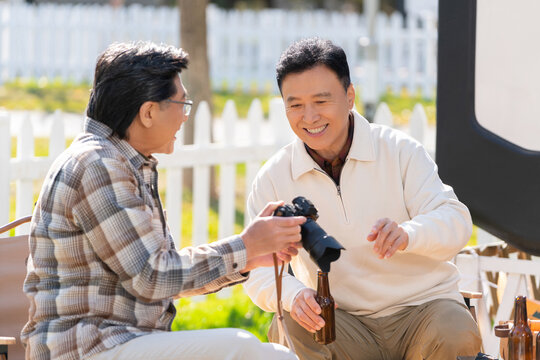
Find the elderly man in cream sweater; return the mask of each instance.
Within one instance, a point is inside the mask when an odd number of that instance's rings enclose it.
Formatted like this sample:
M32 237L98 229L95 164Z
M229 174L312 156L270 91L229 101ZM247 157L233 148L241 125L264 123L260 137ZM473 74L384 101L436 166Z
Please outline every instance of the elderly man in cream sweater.
M481 340L476 324L468 311L458 290L459 272L449 261L466 243L471 233L472 225L468 209L457 198L452 189L440 180L435 163L420 144L405 134L387 127L369 123L353 109L355 96L344 50L328 41L315 38L293 43L282 55L277 67L277 80L285 105L290 126L297 136L296 140L282 149L265 164L256 178L248 203L249 214L253 218L269 201L282 200L289 202L299 194L310 199L319 211L318 224L347 248L333 265L329 277L331 290L338 307L336 311L336 341L328 346L315 343L312 334L325 324L315 299L317 268L304 250L290 263L295 276L286 275L283 280L282 298L287 326L300 359L420 359L455 360L458 355L475 355L480 350ZM273 268L260 268L253 271L244 287L253 301L264 310L276 312L276 294ZM279 341L275 318L268 335L271 341Z

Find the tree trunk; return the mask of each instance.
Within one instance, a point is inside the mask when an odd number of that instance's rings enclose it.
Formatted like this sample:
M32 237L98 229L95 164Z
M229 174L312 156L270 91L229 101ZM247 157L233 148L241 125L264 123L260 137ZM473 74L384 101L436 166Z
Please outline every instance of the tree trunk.
M182 80L185 85L190 99L194 100L194 106L191 113L189 121L184 124L184 144L193 144L194 138L194 120L198 105L202 101L206 101L210 107L211 113L213 113L212 95L209 74L209 66L207 46L206 8L208 4L208 0L178 0L178 5L180 13L180 42L181 46L189 55L189 61L188 70L182 73ZM184 171L184 183L187 188L192 189L193 181L193 172L191 168ZM215 199L214 173L212 170L211 181L211 196Z

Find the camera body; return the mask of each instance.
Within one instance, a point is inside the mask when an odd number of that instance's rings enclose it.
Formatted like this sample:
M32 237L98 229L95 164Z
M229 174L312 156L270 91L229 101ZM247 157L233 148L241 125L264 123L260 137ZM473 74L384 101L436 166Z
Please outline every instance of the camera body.
M318 211L311 201L301 196L299 196L293 199L292 204L288 204L278 207L274 212L274 216L292 217L293 216L303 216L308 219L301 227L302 244L305 250L309 253L311 258L319 267L324 272L329 272L331 262L336 261L340 256L341 250L345 249L336 239L326 233L316 222L318 218Z

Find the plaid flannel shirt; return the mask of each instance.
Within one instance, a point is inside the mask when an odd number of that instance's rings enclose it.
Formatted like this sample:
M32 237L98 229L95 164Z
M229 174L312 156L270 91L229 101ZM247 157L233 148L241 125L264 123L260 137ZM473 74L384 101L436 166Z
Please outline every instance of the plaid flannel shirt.
M139 336L158 331L169 331L176 312L172 302L174 296L188 296L216 291L223 287L247 280L239 271L246 266L246 252L242 239L235 236L206 245L176 250L165 220L157 188L156 159L143 157L125 141L112 134L112 130L103 124L88 118L85 123L85 130L53 164L44 182L33 216L29 241L30 249L29 268L23 288L30 301L29 320L22 332L21 337L30 359L76 359L88 357Z

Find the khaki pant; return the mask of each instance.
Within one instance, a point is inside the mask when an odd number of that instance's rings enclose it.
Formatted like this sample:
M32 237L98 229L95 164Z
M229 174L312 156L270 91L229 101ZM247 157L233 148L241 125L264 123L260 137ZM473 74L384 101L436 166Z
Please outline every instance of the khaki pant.
M247 331L239 329L225 328L227 329L218 329L170 332L157 333L141 336L111 349L90 357L90 360L170 360L179 359L202 360L231 360L235 359L244 360L297 360L298 358L285 347L277 344L261 343L254 335Z
M334 359L375 360L419 360L423 359L436 360L456 360L457 356L472 356L477 354L481 347L481 340L477 325L465 306L451 300L441 299L417 306L406 308L390 316L375 319L362 316L355 316L339 309L336 310L336 341L328 345L320 345L313 340L313 335L296 323L288 313L284 314L287 327L300 360ZM275 316L267 337L274 342L279 342L277 323Z

